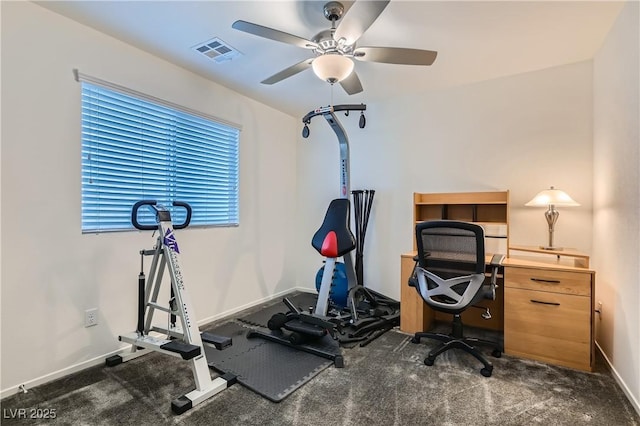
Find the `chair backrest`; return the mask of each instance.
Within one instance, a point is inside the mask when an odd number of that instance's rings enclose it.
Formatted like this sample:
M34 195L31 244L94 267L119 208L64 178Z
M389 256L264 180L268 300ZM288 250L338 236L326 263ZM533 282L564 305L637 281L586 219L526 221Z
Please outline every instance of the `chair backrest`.
M484 236L483 228L478 225L466 222L443 220L420 222L416 226L416 240L418 251L418 266L417 271L418 285L417 290L425 301L431 306L438 310L453 313L460 312L475 300L484 281L485 263Z
M416 239L420 266L428 270L450 266L456 272L477 273L484 273L485 267L484 235L483 228L476 224L458 221L440 220L417 223L416 228Z

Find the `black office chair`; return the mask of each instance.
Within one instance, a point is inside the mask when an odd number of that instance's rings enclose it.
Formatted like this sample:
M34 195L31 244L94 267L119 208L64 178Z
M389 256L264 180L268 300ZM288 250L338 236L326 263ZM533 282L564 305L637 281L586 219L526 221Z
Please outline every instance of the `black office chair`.
M485 257L483 228L473 223L445 220L420 222L416 226L416 238L418 251L417 264L409 285L414 286L422 298L432 309L453 315L452 330L451 334L424 332L417 332L411 341L418 344L421 338L435 339L444 342L430 352L423 362L430 367L438 355L450 349L457 348L466 351L483 363L481 374L486 377L490 377L494 366L476 349L476 345L488 345L493 347L492 357L500 357L502 352L499 343L475 338L464 337L461 313L484 298L495 299L495 292L498 268L504 256L494 256L491 263L493 268L491 280L485 280Z

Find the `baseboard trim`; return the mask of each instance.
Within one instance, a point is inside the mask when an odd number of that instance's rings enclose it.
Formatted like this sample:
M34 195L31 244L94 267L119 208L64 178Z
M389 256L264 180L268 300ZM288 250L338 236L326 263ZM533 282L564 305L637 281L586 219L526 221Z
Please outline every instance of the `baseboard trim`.
M619 374L606 354L596 340L595 344L596 348L597 348L605 361L611 372L616 381L627 397L631 404L640 416L640 404L639 402L632 393L622 378Z
M59 370L8 388L0 390L0 400L22 392L27 392L33 388L98 365L104 364L106 358L128 349L131 345L127 345L115 350L71 366ZM198 326L203 326L218 320L223 319L243 310L268 302L293 291L311 292L312 290L308 288L294 287L240 306L202 320L198 321Z
M98 365L104 364L106 358L122 351L122 349L118 349L91 359L56 371L34 379L26 381L22 384L5 389L0 390L0 399L2 399L22 392L26 393L33 388L81 371Z
M312 290L300 287L295 287L290 289L284 290L273 295L265 297L255 301L240 306L236 308L231 309L221 313L198 321L198 326L204 326L215 321L228 317L241 311L275 299L283 296L294 291L299 291L308 292Z

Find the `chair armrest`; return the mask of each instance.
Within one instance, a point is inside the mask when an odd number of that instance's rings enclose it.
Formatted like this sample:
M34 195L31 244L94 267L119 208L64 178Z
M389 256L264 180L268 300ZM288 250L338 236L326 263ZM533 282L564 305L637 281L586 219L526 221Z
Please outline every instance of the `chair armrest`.
M490 262L490 265L492 269L491 278L491 287L493 291L495 298L495 289L497 286L497 275L500 265L501 267L506 255L500 254L494 254Z
M494 254L490 262L490 266L495 267L501 266L505 258L505 255L501 254Z

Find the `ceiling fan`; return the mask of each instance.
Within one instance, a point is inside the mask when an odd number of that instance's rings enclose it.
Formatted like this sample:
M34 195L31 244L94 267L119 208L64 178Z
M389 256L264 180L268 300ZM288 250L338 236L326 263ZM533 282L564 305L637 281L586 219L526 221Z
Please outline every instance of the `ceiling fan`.
M323 6L324 17L331 22L331 28L324 30L313 36L310 40L271 28L241 20L234 22L232 28L258 36L311 50L315 56L290 66L266 79L260 83L271 85L312 67L318 77L332 84L339 82L345 91L350 95L363 92L362 85L354 69L353 58L362 61L395 64L429 66L436 60L437 52L433 51L407 48L387 47L360 47L356 45L357 41L385 9L389 1L363 1L354 1L354 3L345 15L343 5L337 1L330 1Z

